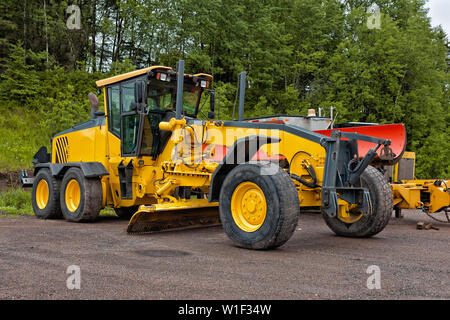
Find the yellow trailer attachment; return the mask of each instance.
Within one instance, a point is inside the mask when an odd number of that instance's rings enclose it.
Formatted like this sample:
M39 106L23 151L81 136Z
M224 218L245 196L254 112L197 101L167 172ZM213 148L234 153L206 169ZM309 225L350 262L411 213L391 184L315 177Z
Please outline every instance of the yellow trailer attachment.
M450 190L448 187L450 184L450 180L404 180L399 183L390 184L394 198L394 209L422 209L424 212L431 213L437 212L443 210L448 210L450 206Z

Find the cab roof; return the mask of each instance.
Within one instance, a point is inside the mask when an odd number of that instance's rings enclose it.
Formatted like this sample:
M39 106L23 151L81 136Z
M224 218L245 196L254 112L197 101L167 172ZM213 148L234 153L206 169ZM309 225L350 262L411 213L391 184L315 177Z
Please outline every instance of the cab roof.
M101 87L111 84L123 81L141 75L145 74L149 71L156 69L169 70L173 70L172 68L164 66L151 66L153 67L149 67L133 71L123 74L104 79L96 81L96 86ZM199 77L203 77L211 80L213 79L212 75L201 73L193 75L189 75L185 74L185 76L189 76L190 77L194 76Z

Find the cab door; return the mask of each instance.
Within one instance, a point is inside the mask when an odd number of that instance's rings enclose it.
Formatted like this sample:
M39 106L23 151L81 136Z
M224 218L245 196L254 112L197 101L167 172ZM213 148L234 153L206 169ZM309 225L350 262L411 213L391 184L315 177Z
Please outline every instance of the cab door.
M108 105L109 153L109 163L111 171L115 174L111 179L111 184L115 203L121 202L124 205L132 205L133 201L121 201L135 199L133 183L135 183L133 176L139 175L136 169L137 161L141 145L142 131L145 115L138 112L136 93L136 83L142 84L145 80L143 79L135 79L130 81L126 81L112 85L107 88Z
M139 147L139 138L141 121L141 117L138 113L136 107L137 105L135 89L136 81L129 81L121 84L121 149L122 157L135 157L138 155Z

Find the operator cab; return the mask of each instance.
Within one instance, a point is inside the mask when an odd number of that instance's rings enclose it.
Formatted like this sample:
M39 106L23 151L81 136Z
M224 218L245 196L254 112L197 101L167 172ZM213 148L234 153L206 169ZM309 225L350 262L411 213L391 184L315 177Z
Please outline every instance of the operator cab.
M147 108L151 111L170 111L175 112L176 104L176 93L177 89L176 82L176 73L172 71L173 72L155 72L149 76L149 83L147 87ZM196 118L198 113L198 109L203 90L209 87L209 81L198 77L189 76L185 76L183 95L183 114L185 117Z
M164 67L150 67L100 81L96 85L105 87L107 110L107 118L109 131L121 140L121 152L123 157L151 156L154 160L162 151L172 133L159 129L159 122L168 121L175 116L177 93L177 73L170 68ZM184 75L183 94L183 116L187 118L197 118L202 93L209 87L212 76L205 74L198 74L194 75Z

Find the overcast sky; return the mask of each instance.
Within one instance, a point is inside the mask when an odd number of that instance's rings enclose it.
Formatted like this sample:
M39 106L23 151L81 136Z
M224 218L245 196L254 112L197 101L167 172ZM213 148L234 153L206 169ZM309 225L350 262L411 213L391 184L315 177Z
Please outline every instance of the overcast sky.
M426 7L430 9L428 14L432 20L432 25L435 26L441 25L448 36L450 35L450 0L428 0Z

